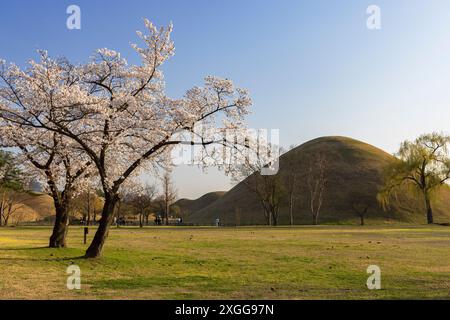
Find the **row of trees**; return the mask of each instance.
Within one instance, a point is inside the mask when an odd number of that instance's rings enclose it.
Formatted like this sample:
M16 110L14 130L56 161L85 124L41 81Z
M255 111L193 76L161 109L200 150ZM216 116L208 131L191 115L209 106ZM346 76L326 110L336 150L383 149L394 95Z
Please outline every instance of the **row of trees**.
M402 144L395 161L385 169L386 175L385 185L378 194L378 201L387 209L393 201L400 201L397 193L414 190L423 198L428 222L433 223L432 199L437 190L450 178L450 167L447 148L450 141L450 137L440 134L435 133L421 136L413 142L406 141ZM262 175L250 172L249 179L244 180L247 187L256 194L264 210L265 217L268 225L277 225L280 206L285 204L289 207L290 224L294 225L294 206L302 192L306 196L313 224L318 224L318 219L325 192L329 167L329 161L324 154L318 154L303 160L304 166L301 172L290 170L284 180L277 175ZM123 203L138 217L140 226L147 224L151 212L162 215L167 225L169 221L169 212L178 213L172 205L176 197L176 191L172 182L170 172L166 171L162 178L162 192L159 196L154 185L134 181L123 188L116 209L116 216L121 217ZM22 206L26 196L24 187L26 183L17 158L11 152L1 151L0 156L0 225L6 225ZM81 212L83 221L88 225L100 215L104 199L100 189L87 188L72 199L69 211ZM363 192L354 191L349 197L352 210L358 215L362 226L369 210L377 205L373 197ZM241 169L240 174L245 175L249 173ZM293 167L293 165L285 162L286 166ZM247 165L246 169L254 169Z
M139 177L142 173L168 167L172 150L175 146L184 144L205 147L216 144L226 148L246 148L235 142L244 139L225 139L223 133L227 130L236 130L244 127L244 117L248 114L251 101L246 90L234 86L231 80L214 77L206 77L204 86L191 88L181 99L170 99L164 92L162 65L174 54L174 45L171 39L172 26L158 29L150 21L145 20L147 34L137 32L144 46L131 45L141 59L140 65L131 65L115 50L99 49L89 62L76 65L63 58L51 59L46 52L40 51L40 61L31 61L28 68L23 70L16 65L0 61L0 137L2 146L15 148L25 161L27 172L42 181L53 198L56 210L56 219L49 247L65 247L68 222L68 209L73 196L88 186L100 187L104 200L99 225L94 237L85 254L85 258L95 258L101 254L124 187ZM193 130L201 123L204 129L201 133Z
M171 216L180 216L180 210L174 203L177 197L177 191L173 183L170 171L165 171L161 178L160 190L153 184L140 182L132 185L132 186L127 185L122 190L121 196L116 207L116 217L120 218L124 218L124 214L132 214L138 217L139 225L141 227L149 224L149 218L152 213L157 217L162 217L162 222L168 226Z
M115 208L115 215L118 220L125 220L129 216L137 217L139 225L141 227L149 224L150 215L154 215L162 218L164 224L168 225L170 216L180 216L180 209L174 205L177 196L177 192L172 181L170 171L166 171L162 176L159 191L157 185L141 180L134 181L123 188L121 192L120 197ZM81 221L88 226L98 222L104 202L104 198L101 189L92 190L88 189L77 196L71 201L70 216L81 216Z
M170 215L179 215L179 210L173 204L176 198L176 190L173 184L170 171L165 171L161 178L160 194L157 187L153 184L147 183L140 179L132 182L122 189L121 196L116 207L116 217L122 218L127 214L138 216L139 221L141 228L144 224L148 224L149 215L153 213L163 217L166 224L168 224ZM32 182L26 176L24 171L25 167L16 153L0 150L0 226L6 226L13 221L16 223L20 222L22 218L27 219L31 217L22 217L23 213L20 211L33 196L30 189ZM72 195L69 200L67 210L68 214L72 219L79 220L88 226L98 221L104 202L104 198L101 189L87 186L87 188ZM62 246L66 246L64 242Z
M321 211L328 179L329 161L324 153L319 153L302 159L303 167L301 171L291 170L287 171L283 177L278 174L272 175L264 175L260 174L262 168L267 165L263 162L257 162L253 163L247 162L240 166L235 170L233 178L237 182L243 181L245 185L257 198L261 204L267 225L278 225L280 206L287 204L289 211L290 224L294 226L294 207L301 193L307 195L308 206L312 219L313 224L318 224L320 211ZM287 160L282 164L291 169L295 166Z

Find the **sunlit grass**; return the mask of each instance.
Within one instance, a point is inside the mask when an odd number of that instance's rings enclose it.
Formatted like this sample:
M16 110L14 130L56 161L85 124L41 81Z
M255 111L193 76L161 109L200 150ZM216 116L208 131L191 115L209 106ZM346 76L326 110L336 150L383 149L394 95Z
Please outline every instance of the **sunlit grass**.
M312 226L291 228L286 227L274 228L168 228L164 227L111 229L102 259L86 260L81 258L87 246L83 244L83 230L79 227L72 227L69 234L69 249L46 249L50 228L0 228L0 298L67 299L256 299L348 299L433 298L450 299L450 228L439 226L407 227L403 226L377 227ZM66 267L74 263L80 266L82 273L82 289L71 291L66 288ZM367 267L372 264L380 265L382 272L382 290L368 290L366 286ZM91 229L90 238L95 233Z

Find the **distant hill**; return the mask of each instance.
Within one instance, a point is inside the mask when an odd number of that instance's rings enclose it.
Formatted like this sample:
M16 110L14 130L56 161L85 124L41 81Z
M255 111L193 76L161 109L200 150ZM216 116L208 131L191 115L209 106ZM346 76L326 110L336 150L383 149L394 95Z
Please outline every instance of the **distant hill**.
M208 206L222 197L227 192L223 191L217 191L215 192L211 192L204 195L197 199L193 200L184 198L177 201L173 205L179 207L182 215L186 218L191 214L200 210Z
M294 170L300 173L305 170L303 159L314 154L321 153L325 154L328 160L327 187L325 192L323 206L319 219L319 223L358 223L358 218L352 207L350 196L356 193L372 198L375 204L370 209L367 216L368 221L380 223L387 223L396 221L422 223L426 222L422 201L417 197L407 196L401 204L387 212L381 209L376 202L376 195L383 182L383 169L394 160L393 156L380 149L366 143L345 137L334 136L315 139L296 147L280 157L280 169L278 174L282 181L286 182L288 173ZM250 192L245 184L241 182L224 195L209 205L190 214L187 222L211 224L215 218L220 218L223 223L228 224L248 225L265 223L264 216L261 206L254 194ZM434 211L436 221L450 222L450 188L445 186L435 198ZM311 223L312 219L308 206L308 200L304 192L298 194L299 198L294 209L294 217L295 223ZM279 224L288 224L289 220L287 203L280 210Z
M18 205L17 203L18 208L14 215L11 217L10 222L12 224L16 223L17 221L22 222L33 222L42 220L54 215L55 211L53 201L51 197L45 194L36 192L31 192L29 193L23 193L19 194L20 201Z

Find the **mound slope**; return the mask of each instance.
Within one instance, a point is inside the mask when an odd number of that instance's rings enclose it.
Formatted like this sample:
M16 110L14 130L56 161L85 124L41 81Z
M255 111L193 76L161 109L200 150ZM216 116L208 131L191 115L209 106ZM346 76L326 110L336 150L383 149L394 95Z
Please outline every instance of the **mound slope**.
M353 208L352 195L358 194L372 199L375 204L371 206L366 219L381 222L390 222L397 221L426 223L422 202L418 199L408 198L400 204L386 212L376 204L376 196L383 182L383 169L394 160L393 156L380 149L361 141L345 137L334 136L318 138L307 142L291 150L280 157L280 168L278 174L282 183L286 185L289 173L293 171L298 172L300 177L305 171L304 159L319 153L324 154L327 160L327 184L323 200L323 206L318 221L322 223L357 223L359 218ZM193 213L189 217L188 222L211 224L217 217L226 224L248 225L265 223L262 207L257 198L248 188L245 183L241 182L224 195L209 205ZM450 221L450 188L445 187L436 195L434 207L436 221ZM294 223L310 223L312 219L309 210L309 199L305 191L299 191L294 209ZM288 203L284 203L280 210L279 224L289 224L289 219ZM304 180L299 184L305 184Z
M198 211L210 205L214 202L221 198L221 197L227 193L224 191L218 191L212 192L206 194L195 200L183 198L175 202L174 205L180 207L181 213L184 217L189 217L193 213Z

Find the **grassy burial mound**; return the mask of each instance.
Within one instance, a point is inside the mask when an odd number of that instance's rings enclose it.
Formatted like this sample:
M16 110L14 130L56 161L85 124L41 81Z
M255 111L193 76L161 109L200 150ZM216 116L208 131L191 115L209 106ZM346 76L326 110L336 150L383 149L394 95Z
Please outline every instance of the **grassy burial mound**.
M45 220L51 218L55 213L53 199L49 196L45 194L33 192L28 193L22 192L13 192L11 196L14 199L13 204L12 213L9 219L8 224L13 225L18 223L29 222L33 222Z
M223 191L218 191L214 192L211 192L204 195L197 199L193 200L184 198L177 201L172 205L177 206L180 208L181 215L185 217L189 217L193 213L205 208L222 197L227 192Z
M323 203L319 215L319 223L359 223L358 210L358 206L368 207L364 219L370 223L410 222L415 223L425 223L424 206L419 196L404 192L397 193L395 204L387 211L383 210L379 205L376 198L379 190L383 184L384 168L394 160L393 156L378 148L366 143L346 137L322 137L307 142L285 153L280 159L280 168L278 176L285 192L288 188L287 182L292 173L296 173L298 184L295 193L296 199L294 203L294 223L312 223L312 215L310 211L310 198L307 180L309 164L316 155L322 154L326 160L325 171L326 183L323 195ZM265 224L265 219L262 207L259 200L244 181L238 184L223 196L208 206L193 213L189 217L188 222L209 224L219 217L223 223L240 225ZM450 189L446 186L435 195L434 202L434 209L437 222L450 222ZM279 224L289 224L288 198L284 194L279 215ZM365 203L361 205L361 198Z

